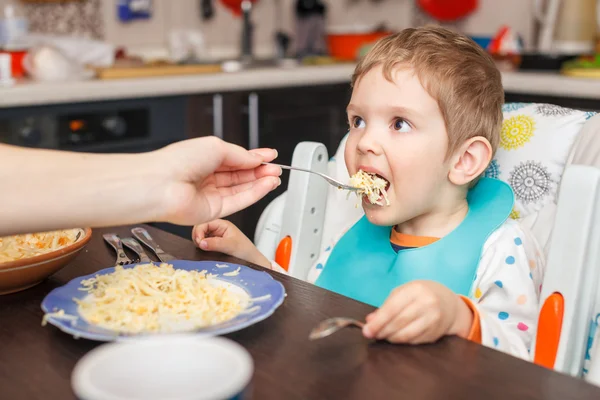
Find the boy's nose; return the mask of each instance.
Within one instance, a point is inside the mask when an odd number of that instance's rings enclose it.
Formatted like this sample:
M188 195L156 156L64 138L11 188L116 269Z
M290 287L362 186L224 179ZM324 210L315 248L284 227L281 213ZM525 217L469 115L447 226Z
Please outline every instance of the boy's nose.
M382 148L375 132L371 129L366 129L359 140L357 147L358 152L364 154L372 153L373 154L378 155L382 153Z

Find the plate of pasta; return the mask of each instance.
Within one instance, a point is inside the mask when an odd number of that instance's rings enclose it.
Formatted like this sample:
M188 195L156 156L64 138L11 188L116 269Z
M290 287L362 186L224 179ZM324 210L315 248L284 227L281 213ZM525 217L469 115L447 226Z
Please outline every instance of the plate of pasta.
M26 289L39 283L65 266L81 251L91 238L92 232L90 228L84 229L76 228L44 232L23 234L0 237L0 294L6 294Z
M65 285L55 289L46 296L41 305L45 314L42 323L48 323L75 337L99 341L120 341L150 335L191 332L198 335L211 336L221 335L242 329L268 318L283 302L286 293L283 285L266 272L231 263L212 261L173 260L168 263L145 263L107 268L96 273L74 279Z

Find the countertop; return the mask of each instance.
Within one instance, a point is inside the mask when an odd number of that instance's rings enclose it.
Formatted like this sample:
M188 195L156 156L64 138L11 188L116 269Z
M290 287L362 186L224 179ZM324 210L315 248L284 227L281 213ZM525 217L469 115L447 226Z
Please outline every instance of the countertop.
M324 66L303 66L291 68L279 68L275 67L248 70L232 73L224 73L153 78L78 81L55 83L21 82L12 87L0 88L0 108L111 100L222 92L342 83L349 82L354 68L354 64L337 64ZM525 94L546 95L594 99L600 99L600 79L571 78L550 72L511 72L502 74L503 82L506 92Z

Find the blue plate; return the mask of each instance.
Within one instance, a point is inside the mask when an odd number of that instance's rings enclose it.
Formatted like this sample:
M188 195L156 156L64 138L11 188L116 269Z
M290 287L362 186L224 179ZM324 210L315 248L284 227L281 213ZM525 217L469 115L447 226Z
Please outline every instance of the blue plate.
M229 263L213 261L197 261L176 260L168 262L176 269L203 271L217 276L217 279L233 285L247 293L250 298L256 300L250 303L245 311L234 318L219 324L192 331L199 335L210 336L221 335L240 330L268 318L283 302L286 293L283 285L266 272L256 270L240 265ZM88 293L77 289L82 288L81 282L94 276L108 274L114 272L114 266L92 274L74 279L65 285L55 289L46 296L41 305L42 309L45 313L51 313L62 309L66 315L78 317L73 319L49 317L48 322L63 331L76 337L99 341L109 341L133 339L142 335L122 333L99 327L89 323L79 314L77 305L73 299L83 299ZM226 276L222 274L236 271L239 267L239 273L235 276ZM132 269L136 264L123 267Z

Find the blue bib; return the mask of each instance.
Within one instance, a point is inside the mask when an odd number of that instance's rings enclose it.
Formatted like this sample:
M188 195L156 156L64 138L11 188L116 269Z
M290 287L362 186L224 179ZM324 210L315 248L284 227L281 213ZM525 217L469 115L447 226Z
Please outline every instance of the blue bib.
M465 218L459 226L446 236L427 246L395 252L390 243L391 227L374 225L364 216L347 232L335 246L324 268L316 282L318 286L371 305L377 307L381 306L392 290L401 285L416 280L427 280L439 282L458 294L468 296L475 277L483 247L489 235L505 222L511 212L514 201L513 192L509 185L496 179L482 178L469 192L467 198L469 209Z

